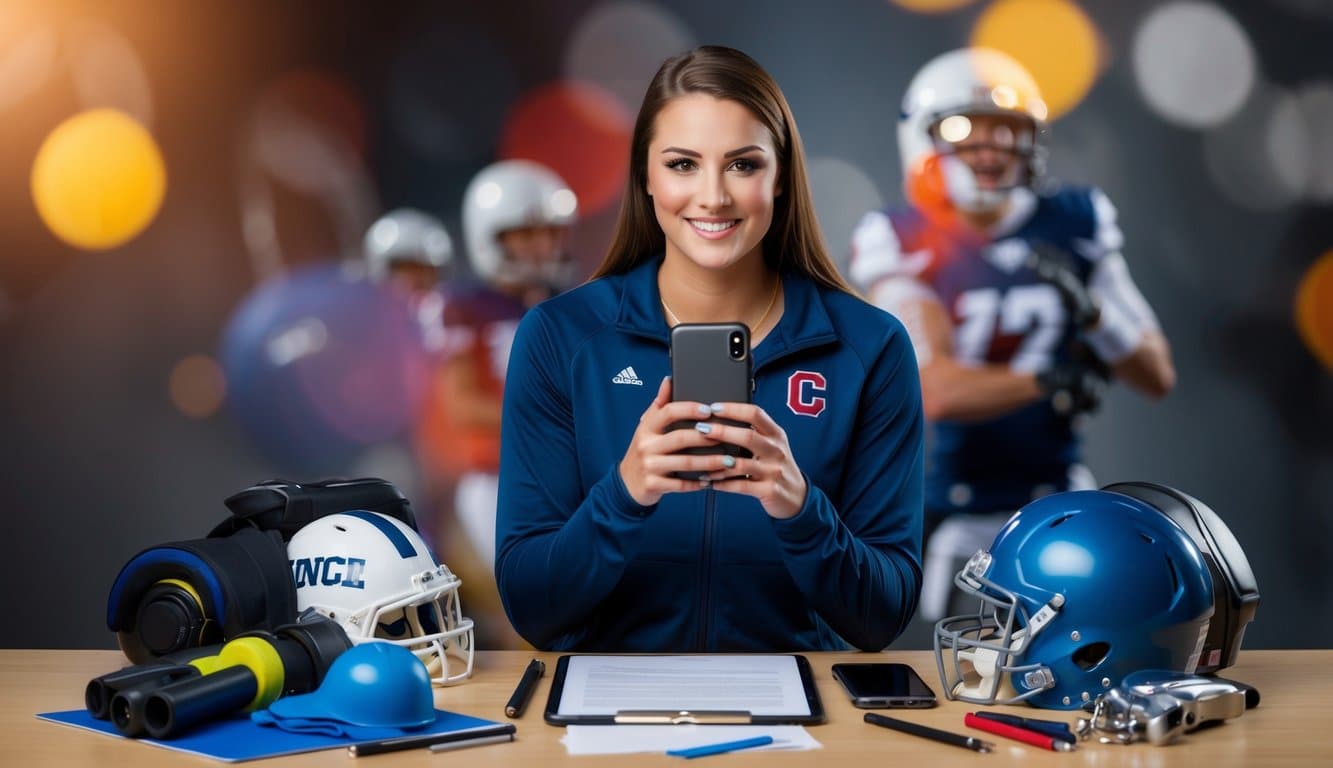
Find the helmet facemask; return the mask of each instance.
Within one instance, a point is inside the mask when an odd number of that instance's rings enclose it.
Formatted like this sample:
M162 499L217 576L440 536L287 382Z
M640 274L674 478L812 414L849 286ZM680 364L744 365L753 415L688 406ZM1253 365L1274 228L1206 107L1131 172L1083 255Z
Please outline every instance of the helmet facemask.
M930 125L929 131L944 187L953 206L967 213L984 213L998 210L1006 204L1015 189L1031 187L1039 173L1037 136L1040 129L1035 120L1025 113L1001 111L957 112L943 116Z
M1051 669L1039 663L1018 663L1028 646L1063 606L1063 597L1057 594L1033 613L1019 596L985 577L992 558L986 550L979 550L955 577L954 586L978 600L976 613L951 616L940 620L935 627L935 651L942 682L953 698L979 704L1015 704L1033 696L1054 684ZM1023 680L1025 690L1020 694L1012 683L1014 679ZM950 664L946 664L946 650L952 652Z
M425 571L412 577L412 590L397 599L378 607L366 622L364 613L349 620L364 632L352 642L359 642L372 640L388 642L408 648L426 665L433 683L437 685L452 685L467 679L472 671L472 620L461 616L457 588L461 582L443 564L431 571Z
M496 234L496 243L500 256L494 277L497 282L519 286L550 288L553 292L565 289L573 282L575 265L566 247L568 236L568 225L558 220L548 221L545 215L531 223L507 229Z

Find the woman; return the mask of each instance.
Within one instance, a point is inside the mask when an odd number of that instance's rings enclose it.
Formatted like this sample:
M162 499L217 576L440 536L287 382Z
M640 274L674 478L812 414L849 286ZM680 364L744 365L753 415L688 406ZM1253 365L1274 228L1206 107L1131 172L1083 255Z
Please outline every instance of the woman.
M630 173L613 245L590 283L531 309L519 326L510 360L502 421L496 575L513 626L537 648L588 651L721 651L881 649L897 636L914 611L920 587L922 416L916 361L901 324L853 295L826 254L809 191L799 135L784 96L769 75L745 54L725 47L702 47L664 62L648 89L632 135ZM753 404L671 402L668 332L678 322L738 321L750 324L755 381ZM678 453L719 442L742 445L754 458ZM708 471L701 480L679 480L673 472ZM679 420L696 421L696 430L667 430ZM752 429L720 424L714 415L748 424Z

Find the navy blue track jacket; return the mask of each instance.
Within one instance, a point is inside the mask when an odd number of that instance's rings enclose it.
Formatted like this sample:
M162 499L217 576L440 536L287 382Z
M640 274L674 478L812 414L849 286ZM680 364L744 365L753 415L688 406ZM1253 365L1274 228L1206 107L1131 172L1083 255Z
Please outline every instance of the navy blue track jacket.
M795 460L807 478L808 494L800 513L787 520L771 519L753 497L707 489L665 495L656 506L639 506L628 493L617 469L638 424L669 368L668 333L656 281L660 256L625 274L597 280L536 306L522 319L512 349L505 386L495 569L502 601L516 630L540 649L591 651L802 651L883 648L900 633L914 612L919 594L922 511L923 423L917 364L908 336L896 318L857 298L793 274L784 274L785 310L779 323L754 350L755 400L786 432Z

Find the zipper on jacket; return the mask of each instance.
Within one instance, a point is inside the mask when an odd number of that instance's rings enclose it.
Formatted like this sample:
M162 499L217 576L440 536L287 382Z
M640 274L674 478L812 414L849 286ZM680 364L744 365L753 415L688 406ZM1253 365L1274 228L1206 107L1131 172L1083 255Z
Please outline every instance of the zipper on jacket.
M711 605L711 586L713 535L713 530L716 492L711 487L705 490L705 507L702 556L703 570L700 581L700 617L698 634L696 638L696 651L707 651L706 645L710 623Z

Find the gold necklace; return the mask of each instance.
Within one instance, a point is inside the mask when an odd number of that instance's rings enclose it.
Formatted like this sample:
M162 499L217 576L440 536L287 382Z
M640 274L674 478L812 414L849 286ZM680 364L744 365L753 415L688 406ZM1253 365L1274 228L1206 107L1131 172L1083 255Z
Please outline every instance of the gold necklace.
M768 304L763 314L756 325L751 328L752 332L757 332L763 325L775 304L781 283L780 276L775 282L773 290ZM659 299L665 311L673 326L681 324L681 322L676 314L671 309L659 292Z

